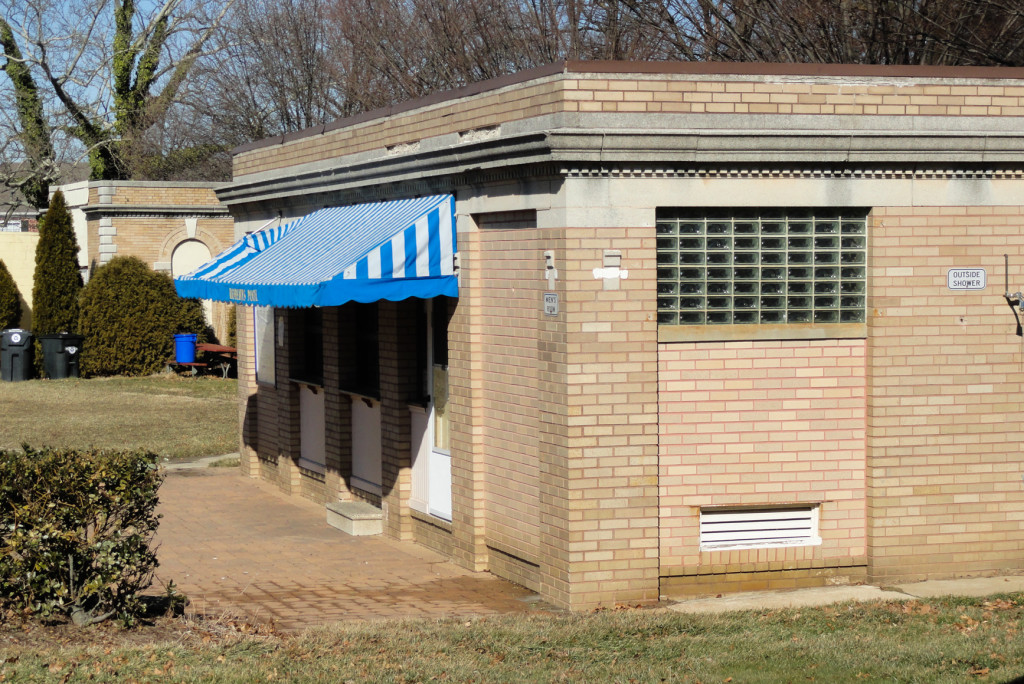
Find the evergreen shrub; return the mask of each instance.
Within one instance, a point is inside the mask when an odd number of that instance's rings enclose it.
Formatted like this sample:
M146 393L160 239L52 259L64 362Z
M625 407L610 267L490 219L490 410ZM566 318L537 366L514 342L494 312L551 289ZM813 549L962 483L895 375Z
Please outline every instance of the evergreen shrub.
M39 240L36 248L32 298L33 310L33 328L36 370L41 374L43 370L43 356L40 336L49 334L78 332L79 300L83 285L78 265L79 246L75 237L71 216L67 209L63 192L57 191L51 199L49 207L39 224Z
M179 298L169 275L153 271L137 257L116 257L95 271L82 293L80 333L85 337L79 370L86 376L111 375L146 375L160 371L173 353L174 333L197 333L200 342L205 340L205 323L200 301Z
M39 335L67 332L73 333L78 331L79 299L83 284L78 265L79 248L74 233L71 216L67 209L63 193L59 191L54 194L49 207L39 225L39 239L36 249L33 288L33 332L37 339Z
M13 277L2 260L0 260L0 330L18 327L22 313L22 309L19 291Z
M155 513L161 481L155 454L139 451L82 451L45 448L38 451L27 446L21 451L0 451L0 607L43 618L64 614L80 627L113 616L130 625L142 610L141 595L151 584L158 561L150 545L160 517Z

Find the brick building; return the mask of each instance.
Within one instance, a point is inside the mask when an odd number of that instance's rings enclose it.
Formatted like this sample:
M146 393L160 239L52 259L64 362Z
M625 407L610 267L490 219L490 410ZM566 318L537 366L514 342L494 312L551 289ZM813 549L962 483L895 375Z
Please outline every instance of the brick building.
M154 182L140 181L82 181L54 188L63 191L72 217L79 246L79 264L87 279L89 270L105 264L116 255L136 256L152 268L175 276L185 274L225 249L235 240L232 218L216 196L217 183ZM207 304L206 317L220 339L225 339L228 330L227 306Z
M245 472L340 511L339 502L360 502L379 514L386 535L420 542L471 568L493 571L574 609L675 595L867 580L878 582L1019 571L1024 567L1024 484L1021 477L1022 342L1018 292L1024 285L1024 69L569 62L239 148L232 183L217 191L233 216L252 273L232 280L232 263L178 288L225 286L222 300L252 303L239 315L241 444ZM325 273L326 255L303 266L311 277L287 280L273 252L335 239L303 237L303 223L320 227L331 208L395 207L416 197L450 209L458 250L445 277L457 280L457 297L378 288L399 249L378 240L350 266ZM350 298L316 299L346 281Z

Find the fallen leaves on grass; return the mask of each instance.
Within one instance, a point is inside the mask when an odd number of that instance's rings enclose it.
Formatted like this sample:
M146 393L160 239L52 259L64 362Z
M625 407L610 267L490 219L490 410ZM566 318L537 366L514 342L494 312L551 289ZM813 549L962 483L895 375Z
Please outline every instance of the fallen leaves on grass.
M969 634L977 629L981 625L980 621L976 620L965 614L961 614L958 622L954 623L954 627L963 634Z

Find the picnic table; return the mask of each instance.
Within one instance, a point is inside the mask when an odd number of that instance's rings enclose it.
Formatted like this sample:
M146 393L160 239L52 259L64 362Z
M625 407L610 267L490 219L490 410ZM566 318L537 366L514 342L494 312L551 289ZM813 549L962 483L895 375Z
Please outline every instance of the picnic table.
M237 348L228 346L209 343L201 343L196 345L197 354L203 353L206 361L201 362L179 362L175 359L170 359L167 363L169 369L180 368L189 370L191 375L195 376L204 369L216 368L221 371L222 377L227 378L231 369L237 365Z

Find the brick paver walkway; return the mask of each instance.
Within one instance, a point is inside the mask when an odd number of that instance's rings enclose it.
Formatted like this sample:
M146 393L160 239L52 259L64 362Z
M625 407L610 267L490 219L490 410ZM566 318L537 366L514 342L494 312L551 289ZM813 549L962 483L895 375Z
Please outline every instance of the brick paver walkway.
M326 525L324 507L282 495L267 484L240 476L235 469L169 471L162 487L159 512L163 514L157 537L159 564L155 589L170 580L191 599L190 609L209 615L243 616L256 621L273 621L281 629L292 630L340 620L479 615L531 611L531 592L485 573L473 573L418 545L379 537L353 537Z

